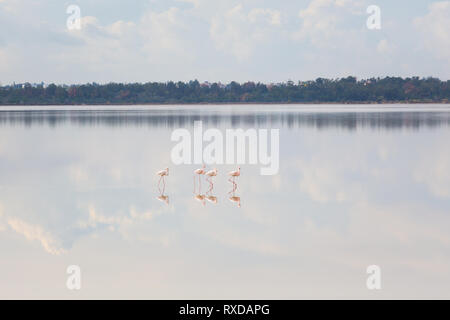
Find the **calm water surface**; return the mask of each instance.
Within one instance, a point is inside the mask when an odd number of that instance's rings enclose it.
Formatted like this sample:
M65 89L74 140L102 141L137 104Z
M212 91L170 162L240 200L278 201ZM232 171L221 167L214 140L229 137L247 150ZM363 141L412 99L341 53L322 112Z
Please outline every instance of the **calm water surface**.
M178 299L253 298L257 299L344 298L450 298L450 105L324 106L247 106L194 106L69 107L1 107L0 112L0 298L125 298ZM206 201L204 205L194 197L192 172L198 165L172 165L170 153L174 144L170 139L173 130L179 128L192 129L195 120L202 120L204 129L255 128L280 129L280 171L276 176L260 176L258 165L243 165L235 196L240 198L241 207L229 199L231 186L225 174L236 166L217 165L219 172L212 195L217 197L217 204ZM382 272L382 290L369 292L366 287L366 267L373 264L380 265ZM73 293L66 288L66 267L75 264L82 269L82 289ZM160 201L155 172L168 166L171 170L165 190L169 202Z

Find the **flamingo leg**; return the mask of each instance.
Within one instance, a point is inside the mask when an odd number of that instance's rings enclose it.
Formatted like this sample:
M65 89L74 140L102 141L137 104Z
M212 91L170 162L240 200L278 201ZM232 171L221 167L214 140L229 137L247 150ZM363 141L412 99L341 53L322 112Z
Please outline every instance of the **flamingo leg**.
M207 177L206 179L209 183L210 185L210 189L209 187L208 193L212 191L214 186L212 181L211 177Z
M234 181L234 176L230 177L228 181L231 183L232 183L232 190L229 192L228 193L230 194L235 192L236 188L236 183Z
M231 177L229 181L232 183L233 187L233 191L235 191L237 189L237 185L235 181L235 177L233 177L235 176Z
M231 192L230 190L228 193L228 194L232 194L234 197L235 189L233 185Z
M161 195L160 183L161 183L162 176L161 176L158 182L158 189Z

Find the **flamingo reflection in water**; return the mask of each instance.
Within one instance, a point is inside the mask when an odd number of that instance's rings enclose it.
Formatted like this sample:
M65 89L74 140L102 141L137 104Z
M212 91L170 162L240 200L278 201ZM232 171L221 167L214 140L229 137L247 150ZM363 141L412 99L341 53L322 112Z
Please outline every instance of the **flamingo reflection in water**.
M201 203L202 203L203 206L205 206L206 202L205 203L206 196L201 194L195 194L194 196L194 200L195 199Z
M237 185L235 181L235 178L240 176L240 167L238 167L238 170L232 171L227 174L231 177L227 180L233 184L233 192L236 191L237 187Z
M198 201L199 201L204 207L206 203L205 201L206 197L203 193L202 195L201 186L201 176L205 174L206 173L205 166L206 165L202 165L202 167L198 169L194 170L194 199ZM196 175L198 176L199 186L197 192L196 185Z
M235 194L235 193L237 189L237 183L235 182L235 178L240 176L240 168L239 166L238 170L229 172L230 179L229 180L232 184L232 190L227 193L230 195L229 200L234 203L236 203L239 208L241 207L241 198Z
M216 196L214 196L212 192L214 187L214 184L211 178L217 176L218 172L218 171L215 167L214 169L209 171L206 173L207 179L208 183L209 181L210 186L209 190L206 193L206 201L207 199L210 203L217 204L218 202L218 200Z
M239 208L241 207L241 198L238 196L232 196L228 199L232 202L236 203Z
M157 197L158 200L167 204L168 206L169 202L169 196L161 194Z
M217 204L218 202L218 200L216 196L212 195L208 195L207 197L206 195L206 201L207 199L210 203Z

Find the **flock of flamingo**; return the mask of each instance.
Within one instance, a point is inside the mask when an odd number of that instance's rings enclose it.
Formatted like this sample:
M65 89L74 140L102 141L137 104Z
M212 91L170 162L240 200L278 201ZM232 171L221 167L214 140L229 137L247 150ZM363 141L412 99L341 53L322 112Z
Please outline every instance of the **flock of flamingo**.
M211 203L216 204L218 203L217 197L212 194L214 187L214 183L212 178L218 176L218 170L215 168L211 170L207 171L205 165L200 168L194 170L194 198L200 202L204 205L206 204L206 200ZM240 197L235 195L237 188L237 184L235 178L240 176L240 166L238 169L228 173L229 178L228 180L232 185L232 190L228 192L230 201L236 203L239 208L241 206ZM165 189L165 177L169 176L169 168L165 168L165 169L157 172L157 175L160 177L158 183L158 189L160 193L157 199L167 204L169 203L169 197L166 195L164 195ZM201 176L206 176L206 180L209 184L209 188L204 195L201 191ZM198 190L196 187L197 179L198 177ZM163 188L161 190L161 183L163 184Z

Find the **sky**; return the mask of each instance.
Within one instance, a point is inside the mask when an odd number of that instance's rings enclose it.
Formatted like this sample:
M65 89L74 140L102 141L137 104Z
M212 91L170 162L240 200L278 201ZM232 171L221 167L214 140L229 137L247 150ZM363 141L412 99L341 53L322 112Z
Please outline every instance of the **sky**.
M282 1L266 0L74 0L70 1L50 0L0 0L0 84L30 82L62 83L71 84L93 82L101 83L116 82L186 81L195 79L212 82L247 81L271 82L309 80L320 77L337 78L351 75L361 78L392 76L432 76L447 80L450 76L450 1L412 0L286 0ZM380 7L381 29L368 29L366 22L371 14L366 11L371 4ZM80 8L80 29L68 29L67 22L71 15L66 11L71 4Z

